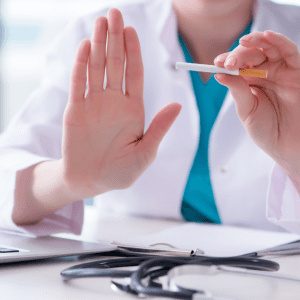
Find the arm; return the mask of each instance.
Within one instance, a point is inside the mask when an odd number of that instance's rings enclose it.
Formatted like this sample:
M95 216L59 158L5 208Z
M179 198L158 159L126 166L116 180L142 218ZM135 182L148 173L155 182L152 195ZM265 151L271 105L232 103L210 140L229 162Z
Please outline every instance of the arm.
M18 171L16 178L15 200L13 213L12 217L15 224L22 226L23 225L30 225L38 223L41 220L48 215L77 200L84 199L74 191L69 190L63 177L61 165L61 160L56 161L45 161L32 166L24 170Z
M18 173L16 187L13 215L14 221L18 224L30 224L38 222L43 218L66 205L83 198L91 197L115 189L123 189L128 187L144 172L154 159L160 142L180 112L181 106L176 103L169 104L157 113L145 134L144 131L143 76L143 66L138 38L134 29L129 27L124 29L121 13L114 9L109 12L108 21L104 16L96 19L91 41L86 39L81 42L76 57L71 77L70 95L63 119L62 159L50 162L43 162ZM126 57L125 85L126 89L124 94L122 88L125 58ZM103 87L105 68L107 75L107 87ZM85 96L86 82L88 81L88 90ZM106 37L108 32L107 53L106 52ZM85 73L88 67L88 79Z

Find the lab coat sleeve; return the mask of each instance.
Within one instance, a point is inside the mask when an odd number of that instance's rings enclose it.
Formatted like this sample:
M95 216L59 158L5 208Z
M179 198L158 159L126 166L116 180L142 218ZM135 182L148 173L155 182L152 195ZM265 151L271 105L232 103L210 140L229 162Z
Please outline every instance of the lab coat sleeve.
M268 220L276 224L293 233L300 234L300 197L295 187L292 182L279 165L275 164L275 165L272 171L267 202L267 216Z
M6 130L0 137L0 228L15 231L37 235L46 235L59 232L71 232L76 234L80 234L83 222L83 201L79 201L64 207L58 211L47 217L37 224L28 226L17 226L12 219L12 214L14 203L14 199L16 175L18 171L43 161L61 159L62 123L64 110L68 100L70 75L76 52L81 40L89 36L86 32L86 24L80 19L69 24L66 28L51 45L47 55L41 86L30 96L13 119Z

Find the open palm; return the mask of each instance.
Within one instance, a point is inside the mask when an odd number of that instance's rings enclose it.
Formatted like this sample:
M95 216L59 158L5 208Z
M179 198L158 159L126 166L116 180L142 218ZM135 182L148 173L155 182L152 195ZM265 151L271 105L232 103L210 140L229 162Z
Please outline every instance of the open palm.
M181 106L176 103L171 103L157 113L145 134L144 127L145 118L143 96L143 66L139 42L136 32L132 27L124 27L121 13L116 9L111 9L108 14L108 18L100 17L96 19L91 42L87 39L82 41L77 53L71 78L71 84L69 101L64 114L63 151L63 160L65 176L71 187L76 188L87 197L91 197L109 190L129 187L146 169L154 159L160 142L180 112ZM126 58L125 83L125 91L123 91L124 67ZM88 82L88 89L85 96L86 84ZM104 88L105 73L107 82ZM85 75L88 66L88 77ZM105 40L108 34L108 41Z

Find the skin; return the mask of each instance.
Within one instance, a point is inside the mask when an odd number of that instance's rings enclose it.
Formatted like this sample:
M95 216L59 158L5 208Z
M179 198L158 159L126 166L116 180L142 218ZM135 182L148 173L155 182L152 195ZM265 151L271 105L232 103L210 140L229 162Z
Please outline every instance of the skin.
M66 179L74 185L88 186L88 192L92 196L114 189L121 189L129 187L146 169L154 159L160 142L167 131L179 113L181 106L175 102L160 110L144 135L144 128L145 118L143 98L143 65L138 38L134 29L130 27L124 28L122 17L118 10L114 9L109 12L108 21L108 50L106 56L106 47L107 21L105 17L101 17L96 20L94 33L91 45L89 40L84 40L80 46L73 70L70 99L65 111L64 120L63 147L63 166ZM123 73L126 53L127 63L125 78L126 92L122 92ZM89 65L88 94L84 97L86 82L85 74L88 63ZM103 88L105 65L105 58L107 71L107 87ZM87 154L86 159L82 159L83 153Z
M263 32L252 33L242 38L238 47L230 53L226 53L219 56L215 59L215 64L220 67L224 67L230 70L234 70L238 68L255 68L269 71L267 79L236 76L230 76L223 74L217 74L215 77L218 82L228 87L235 101L238 115L241 121L248 133L255 143L278 163L293 182L300 195L300 140L299 136L300 128L300 56L299 51L296 44L285 36L267 30Z
M95 196L111 190L129 188L154 160L159 144L180 112L182 106L177 103L171 103L160 110L155 116L146 132L144 133L145 116L143 98L143 66L139 42L136 32L132 27L124 27L121 13L116 9L111 9L108 14L108 18L98 17L95 21L92 38L83 40L78 48L71 77L70 96L63 118L62 159L55 161L43 162L18 173L17 177L13 218L14 222L19 225L35 224L45 217L66 205L81 199ZM107 71L107 86L103 88L105 66ZM125 93L121 90L124 76L126 89ZM85 91L87 79L89 87L86 96ZM127 60L125 75L124 71L125 55ZM88 66L88 80L85 74ZM108 41L105 40L108 33Z
M67 205L78 200L94 196L111 190L128 188L141 175L154 160L160 142L180 112L181 106L177 103L171 103L158 112L146 132L144 126L143 81L143 67L138 38L134 28L124 26L121 13L116 8L109 11L108 18L100 17L96 19L91 40L86 39L81 42L76 55L71 78L70 96L63 118L62 159L55 161L45 161L17 173L13 221L18 225L36 224L46 216ZM219 74L215 76L219 83L227 86L234 98L239 116L247 131L256 144L269 154L285 171L299 191L300 147L298 136L300 125L299 117L300 111L300 55L294 43L283 36L268 31L263 33L251 34L241 39L241 45L232 52L216 57L215 64L233 70L237 68L249 66L269 70L268 79L255 79ZM217 43L218 39L224 29L234 27L231 16L234 12L237 20L242 20L245 15L244 5L252 5L253 1L227 0L187 0L192 4L199 15L206 10L206 18L203 24L192 17L189 25L197 36L189 35L184 24L188 12L181 7L184 2L188 8L187 1L174 0L174 9L177 15L179 28L188 43L202 62L203 53L209 53L212 43L217 50L214 56L221 54L243 29L248 22L236 22L236 32ZM195 38L200 39L214 23L218 19L219 31L201 48L194 44ZM105 66L107 71L107 86L103 88ZM122 92L122 82L125 75L126 91ZM125 57L127 61L125 74L123 74ZM232 57L236 60L234 65L229 64ZM215 6L215 10L208 10L210 4ZM89 88L85 96L85 89L87 80ZM212 61L212 56L206 56L207 61ZM215 15L209 15L208 11L213 11ZM88 79L85 75L88 66ZM227 10L223 10L225 1ZM107 54L105 50L107 44Z
M250 22L252 18L252 14L253 0L192 0L172 0L173 8L175 12L178 26L178 30L181 36L188 48L192 56L195 63L210 64L214 64L215 57L222 53L227 52L230 47L244 29ZM198 73L204 82L208 81L212 75L208 73Z
M268 79L262 79L218 74L214 76L218 82L228 87L234 99L239 117L253 141L279 164L292 181L300 195L300 141L298 137L300 130L300 56L296 44L284 36L268 31L257 33L252 33L242 38L238 47L230 53L225 53L232 43L239 35L250 21L252 17L254 0L173 0L173 5L178 21L178 29L190 51L195 62L200 63L211 64L233 70L240 68L255 68L268 70ZM199 73L205 83L211 75L207 73Z

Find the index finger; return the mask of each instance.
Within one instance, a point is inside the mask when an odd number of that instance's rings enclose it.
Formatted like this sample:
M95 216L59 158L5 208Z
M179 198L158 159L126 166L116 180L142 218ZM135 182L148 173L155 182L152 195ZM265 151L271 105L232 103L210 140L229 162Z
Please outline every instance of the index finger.
M235 70L239 68L253 68L254 66L258 66L262 64L266 59L266 55L259 49L255 47L249 49L240 45L237 47L231 52L229 54L226 58L224 62L224 67L229 70Z
M90 52L91 44L89 39L85 39L81 42L77 51L71 75L70 88L70 95L69 99L70 103L76 103L84 101L85 97L86 84L87 76L86 77L87 70L88 60Z

